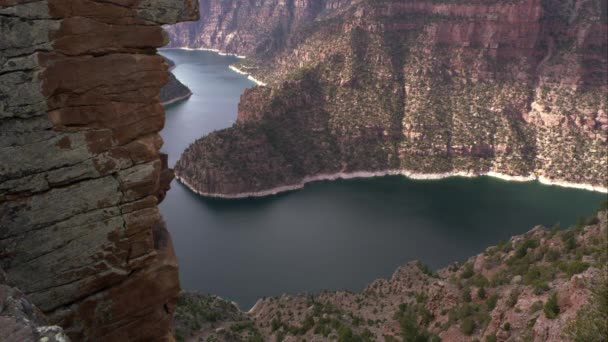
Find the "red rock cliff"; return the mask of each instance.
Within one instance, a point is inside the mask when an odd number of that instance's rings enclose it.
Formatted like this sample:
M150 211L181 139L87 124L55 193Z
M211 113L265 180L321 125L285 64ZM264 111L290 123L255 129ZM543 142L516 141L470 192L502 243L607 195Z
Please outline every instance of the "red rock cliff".
M488 0L370 0L310 3L287 1L204 1L214 12L197 24L180 24L170 29L173 44L213 48L248 56L235 65L267 85L247 92L241 100L239 118L235 127L211 134L189 147L175 167L177 176L200 193L232 197L300 186L308 179L327 174L363 172L417 174L467 173L472 174L502 174L603 191L608 190L608 103L605 95L608 90L608 16L604 0L514 0L510 1ZM284 26L284 17L297 19L297 26Z
M201 11L201 20L196 23L184 24L179 24L167 29L171 40L170 47L211 48L231 53L248 55L259 54L270 54L284 48L286 44L298 30L316 19L327 15L331 12L344 8L348 5L358 1L348 0L263 0L254 2L238 0L199 0Z
M52 324L60 324L72 339L80 341L170 340L170 325L175 299L179 289L177 266L170 239L157 206L162 199L172 177L165 158L158 152L163 142L158 133L164 125L164 111L159 101L160 89L168 79L167 65L155 50L169 42L160 25L198 18L198 4L190 0L171 1L133 0L98 1L94 0L0 0L0 266L6 272L10 284L19 288L46 314Z

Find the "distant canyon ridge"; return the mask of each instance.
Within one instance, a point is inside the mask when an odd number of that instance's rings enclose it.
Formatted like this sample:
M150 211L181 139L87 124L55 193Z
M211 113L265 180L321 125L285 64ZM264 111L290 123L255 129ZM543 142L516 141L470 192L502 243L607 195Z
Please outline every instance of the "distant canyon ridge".
M488 174L517 179L538 179L549 182L606 191L608 159L607 4L600 0L444 0L276 1L200 0L201 21L167 27L172 47L215 49L248 57L234 66L268 85L247 90L240 101L237 124L198 140L185 151L175 168L177 177L201 194L231 197L266 194L298 187L310 180L349 175L375 175L387 173L437 177L453 174Z

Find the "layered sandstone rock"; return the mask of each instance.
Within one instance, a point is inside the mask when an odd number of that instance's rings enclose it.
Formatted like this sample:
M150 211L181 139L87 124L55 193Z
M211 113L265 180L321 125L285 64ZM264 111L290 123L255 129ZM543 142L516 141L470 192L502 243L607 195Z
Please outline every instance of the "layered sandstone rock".
M267 40L279 41L262 28L274 28L284 15L273 10L296 4L288 1L255 6L243 1L220 2L198 25L182 24L171 29L172 44L221 49L250 57L237 65L271 87L252 90L242 99L240 119L232 129L214 133L190 147L176 166L177 175L201 194L231 196L294 188L321 175L398 173L409 174L495 174L591 187L605 191L608 187L608 107L607 16L602 1L517 0L513 1L373 1L369 0L320 5L315 15L302 16L297 26L290 27L281 43L263 43ZM246 19L238 13L249 13Z
M190 48L210 48L241 55L268 55L283 49L286 45L300 29L317 19L357 1L347 0L263 0L254 2L238 0L199 0L201 11L201 18L197 23L176 25L167 28L171 41L169 47Z
M160 340L169 337L174 302L179 289L177 266L170 239L157 207L172 179L165 158L158 153L163 141L158 134L164 123L164 112L159 99L160 89L168 79L167 66L155 50L168 42L160 25L196 19L198 15L197 2L187 1L3 0L0 4L0 264L7 274L11 285L16 286L36 304L52 324L59 324L73 340L91 341Z
M0 329L3 341L33 341L64 342L69 341L62 328L58 326L49 326L45 317L41 311L25 296L19 290L6 285L7 281L6 276L0 268Z

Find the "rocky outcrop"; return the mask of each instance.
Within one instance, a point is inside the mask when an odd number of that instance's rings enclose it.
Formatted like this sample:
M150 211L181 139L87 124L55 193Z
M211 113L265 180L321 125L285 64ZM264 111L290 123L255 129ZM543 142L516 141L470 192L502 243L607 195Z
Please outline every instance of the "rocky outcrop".
M169 79L165 85L161 89L160 96L160 100L163 106L167 106L173 103L175 103L189 98L192 94L189 88L179 81L173 73L169 73ZM169 67L169 71L171 71L176 67L173 61L169 59L166 59L166 62Z
M397 174L414 175L487 174L519 179L538 179L545 182L608 191L608 103L604 95L608 92L607 23L605 8L599 0L556 1L550 0L485 1L377 1L365 0L322 7L313 12L308 2L279 2L275 5L250 6L244 1L220 2L198 25L184 24L170 29L175 45L193 44L249 56L236 66L268 85L248 92L241 102L241 116L234 128L214 133L190 146L175 167L178 177L200 194L230 197L271 193L300 186L310 180L357 174ZM285 14L274 9L291 6L316 14L301 17L297 25L290 27L281 43L262 43L274 37L258 27L272 28ZM239 13L249 13L242 20Z
M607 333L605 321L608 317L608 307L604 299L607 293L608 212L605 210L567 230L549 230L540 226L496 246L487 248L483 253L434 272L419 262L411 262L397 269L390 279L376 280L360 292L326 291L315 294L286 295L260 299L248 313L241 313L230 303L214 297L186 294L180 298L176 318L177 335L185 341L214 340L221 341L274 340L299 341L476 341L569 341L578 336L580 340L599 340ZM572 335L569 328L591 304L593 322L584 321L583 329ZM585 327L599 322L596 331L586 331ZM595 338L580 338L595 333Z
M170 322L179 287L176 262L170 238L157 207L172 178L165 159L159 152L162 141L158 133L164 124L164 112L159 97L160 88L168 81L167 66L155 50L169 42L160 25L198 18L198 5L192 1L5 0L0 2L0 248L0 266L7 273L10 285L19 288L46 316L50 324L62 326L73 340L88 341L162 340L170 337Z
M0 329L3 341L33 341L64 342L69 341L62 328L58 326L49 326L47 320L39 309L25 296L19 290L6 285L7 280L5 274L0 269Z

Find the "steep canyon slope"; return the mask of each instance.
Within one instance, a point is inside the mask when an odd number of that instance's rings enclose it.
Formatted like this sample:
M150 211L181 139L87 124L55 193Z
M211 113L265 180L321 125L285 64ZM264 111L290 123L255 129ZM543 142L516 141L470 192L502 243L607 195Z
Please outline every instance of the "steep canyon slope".
M278 1L200 0L201 8L209 9L198 24L179 24L168 28L173 46L204 47L247 56L237 67L269 85L247 91L241 99L238 122L231 128L213 133L190 146L176 166L176 175L198 193L229 197L270 193L300 186L309 180L349 173L357 175L400 173L408 175L495 174L518 179L534 179L603 190L607 189L608 85L606 2L596 0L559 1L555 0L444 0Z
M189 88L179 81L175 75L171 72L169 75L169 79L165 85L161 89L160 96L160 100L164 107L174 103L184 100L190 97L192 93ZM171 59L166 58L166 62L169 67L169 71L171 71L175 68L175 64Z
M176 312L176 333L178 340L193 341L207 340L220 341L341 341L348 342L395 341L604 341L608 333L608 280L606 272L608 257L608 211L604 210L566 230L550 229L538 226L528 232L489 248L461 263L456 263L435 272L417 262L408 263L395 271L391 278L376 280L360 292L329 291L313 294L286 295L261 299L248 313L240 312L233 304L216 297L185 293L180 298Z
M175 1L125 0L0 0L0 268L6 272L6 283L16 287L44 313L50 323L60 325L74 341L162 340L171 338L170 324L179 286L176 261L171 241L157 206L173 178L165 157L158 152L163 141L158 134L164 124L164 111L159 99L160 89L168 80L167 64L155 51L169 41L161 25L196 19L199 15L197 2L186 0Z

